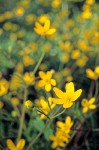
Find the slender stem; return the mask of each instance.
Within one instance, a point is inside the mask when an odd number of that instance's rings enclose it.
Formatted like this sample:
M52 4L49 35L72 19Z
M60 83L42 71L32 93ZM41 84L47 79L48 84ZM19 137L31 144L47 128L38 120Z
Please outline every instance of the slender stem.
M44 57L45 51L43 51L41 56L38 62L33 71L34 75L35 74L38 68Z
M53 115L54 116L59 112L62 107L63 106L60 106Z
M66 109L63 110L63 111L52 117L50 118L53 119L64 113Z
M25 113L25 109L24 102L26 101L27 97L27 87L25 87L24 90L24 96L22 110L22 115L21 116L19 130L18 132L17 143L21 137L22 133L22 131L24 124Z
M29 145L27 148L27 150L29 150L38 139L42 134L46 128L49 124L51 120L47 120L47 121L44 127L40 133L39 131L39 133L35 138Z

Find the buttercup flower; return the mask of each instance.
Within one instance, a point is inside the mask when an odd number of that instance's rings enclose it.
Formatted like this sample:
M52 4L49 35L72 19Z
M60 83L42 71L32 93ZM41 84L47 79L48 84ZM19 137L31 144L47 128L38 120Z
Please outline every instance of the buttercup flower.
M91 109L95 109L96 107L96 105L92 103L94 103L95 102L95 98L93 96L90 100L84 99L83 99L81 103L83 107L83 113L85 113L89 110Z
M23 79L27 86L28 85L33 85L35 80L34 74L31 72L27 72L23 75Z
M7 94L9 85L8 81L4 79L1 79L0 82L0 96L2 96L6 94Z
M38 22L35 23L35 26L34 31L38 34L42 36L49 35L51 35L56 32L56 29L54 28L50 28L50 21L51 20L48 19L44 20L43 24L44 22L44 26L42 25Z
M16 146L15 145L11 139L8 139L7 141L7 145L9 149L10 150L22 150L25 144L25 140L24 139L20 139Z
M26 108L32 108L33 104L32 101L28 100L26 100L24 104Z
M74 91L74 84L75 83L71 82L67 84L66 85L66 92L64 92L59 89L55 87L53 89L55 93L58 97L59 98L52 98L53 102L56 104L62 104L64 108L70 108L73 104L76 99L77 101L77 98L81 95L82 91L81 89L80 89L76 91Z
M40 107L40 109L43 113L41 113L41 119L45 119L46 117L45 115L48 115L48 113L50 112L51 109L53 109L55 106L55 104L52 101L51 97L48 98L48 101L45 100L44 98L41 98L40 100L37 100L37 102L36 102L38 106ZM43 114L43 113L45 113ZM44 115L44 114L46 114Z
M45 74L42 70L41 72L40 70L39 75L41 79L38 83L39 88L40 87L43 87L44 85L45 89L45 90L49 92L51 89L51 85L55 86L56 84L56 82L53 78L52 80L52 75L51 71L47 71Z
M69 141L70 136L69 133L70 135L70 130L73 124L73 122L71 120L70 116L67 116L65 120L65 123L64 123L60 121L57 122L57 127L58 127L55 135L51 135L50 138L51 141L53 141L52 146L54 148L61 147L65 147L66 143L70 142Z
M57 122L57 126L61 129L63 129L67 132L65 133L69 133L71 128L73 124L73 122L71 120L70 116L67 116L65 120L65 123L64 123L60 121Z
M96 66L95 70L93 71L90 69L86 69L87 77L91 79L96 80L99 78L99 66Z

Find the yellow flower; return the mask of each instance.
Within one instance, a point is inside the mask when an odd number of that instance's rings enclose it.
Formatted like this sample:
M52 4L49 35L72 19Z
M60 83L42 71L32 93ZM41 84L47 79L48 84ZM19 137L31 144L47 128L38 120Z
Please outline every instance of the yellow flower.
M99 78L99 66L96 66L95 70L93 71L90 69L86 69L87 77L91 79L96 80Z
M12 99L11 97L11 102L14 106L18 106L19 104L19 99L15 97L13 97Z
M38 34L42 36L49 35L51 35L56 32L56 29L54 28L50 28L50 21L51 20L48 19L44 20L44 26L42 25L38 22L35 23L35 26L34 31Z
M11 139L8 139L7 141L7 145L9 149L10 150L22 150L25 144L25 140L24 139L20 139L16 146L15 145Z
M57 126L61 129L63 129L67 132L65 133L69 133L71 128L73 124L73 122L71 120L70 116L67 116L65 120L65 123L64 123L60 121L57 122Z
M90 100L84 99L83 99L81 103L83 107L83 113L85 113L89 110L91 109L95 109L96 107L96 105L92 103L94 103L95 102L95 98L93 96Z
M55 136L53 135L50 136L50 140L52 140L53 141L52 146L53 148L60 147L65 147L66 143L70 142L69 141L70 135L69 135L71 127L72 127L73 123L71 120L71 119L68 115L65 120L65 123L64 123L60 121L57 122L57 126L58 126Z
M26 65L26 67L34 64L34 58L33 60L30 56L26 55L24 56L23 57L23 63L25 67Z
M39 75L41 79L38 83L38 86L41 87L45 86L45 90L49 92L51 89L51 85L55 86L56 84L56 82L53 78L52 80L52 75L51 71L47 71L45 74L42 70L41 72L40 70Z
M0 82L0 96L2 96L6 94L7 94L9 85L8 81L4 79L1 79Z
M33 72L27 72L23 75L23 79L27 86L28 85L33 85L35 80L35 78Z
M33 104L30 100L25 100L27 101L23 104L28 108L32 108Z
M45 99L42 98L36 102L37 104L40 108L41 111L43 112L43 113L41 113L41 119L45 119L46 117L45 115L48 115L48 113L50 112L51 109L53 109L55 107L55 104L52 102L52 99L49 96L48 101L45 100ZM43 113L45 113L43 114ZM46 114L44 115L44 114Z
M77 101L77 98L81 95L82 91L81 89L80 89L76 91L74 91L74 84L75 83L71 82L67 84L66 85L66 92L64 92L57 88L56 87L54 88L53 89L55 93L58 97L59 98L52 98L53 102L56 104L62 104L64 108L70 108L73 104L76 99Z

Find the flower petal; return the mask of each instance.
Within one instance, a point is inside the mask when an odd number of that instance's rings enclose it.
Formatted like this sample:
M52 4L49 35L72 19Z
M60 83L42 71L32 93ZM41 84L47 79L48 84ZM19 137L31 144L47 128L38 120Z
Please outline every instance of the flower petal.
M56 86L56 81L53 79L51 79L51 84L54 86Z
M63 104L63 108L70 108L73 104L73 102L68 102L70 103L65 103Z
M90 69L86 69L86 71L87 77L92 79L96 80L96 78L94 72Z
M50 26L50 20L47 19L44 26L44 31L47 32L45 31L49 30Z
M45 85L45 81L44 80L40 80L39 82L38 80L38 87L43 87Z
M51 89L51 86L52 85L48 84L46 86L45 84L45 89L48 93Z
M84 112L82 113L86 113L88 111L88 107L84 107L82 111Z
M63 104L64 103L62 99L56 98L52 98L52 101L56 104Z
M7 141L7 145L10 150L12 150L16 148L16 147L12 141L13 140L9 139Z
M82 91L82 89L80 89L75 92L73 97L73 101L77 100L80 95L81 95Z
M66 85L66 91L67 95L69 93L74 93L74 83L72 82L68 83Z
M51 35L55 33L56 31L56 29L52 28L46 32L47 35Z
M58 127L63 128L64 127L64 123L60 121L58 121L57 124Z
M94 104L92 105L90 105L89 108L91 109L95 109L96 107L96 105Z
M23 148L25 144L25 140L24 139L20 139L17 145L17 148L21 150Z
M95 102L95 98L93 97L89 100L89 104L93 104Z
M64 94L64 92L63 92L58 88L54 87L53 89L55 93L57 96L57 97L62 98Z
M51 79L52 77L52 73L49 71L47 71L46 75L48 79Z
M46 75L43 71L39 71L39 77L40 75L41 79L43 79L47 76Z

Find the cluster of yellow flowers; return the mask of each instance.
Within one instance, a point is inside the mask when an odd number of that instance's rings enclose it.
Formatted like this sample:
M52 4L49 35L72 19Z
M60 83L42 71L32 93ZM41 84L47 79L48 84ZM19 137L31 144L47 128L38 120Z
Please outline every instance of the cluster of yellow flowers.
M88 98L83 98L82 89L84 88L83 84L79 86L79 83L83 82L84 71L86 71L86 77L95 81L91 81L95 84L93 85L98 84L99 74L98 48L99 46L99 23L98 14L99 4L96 3L95 0L86 0L83 5L81 12L75 9L75 13L72 15L71 11L74 12L74 8L69 9L68 5L72 6L71 5L71 1L63 0L65 1L59 0L48 1L42 0L35 1L29 0L21 0L12 5L12 10L7 8L7 5L5 5L5 9L1 11L0 18L0 34L1 38L0 47L0 111L5 112L6 107L5 103L11 105L11 111L9 113L14 122L15 117L19 125L18 141L16 145L13 143L11 139L7 139L7 145L8 149L13 150L22 150L25 145L25 140L21 139L25 133L25 137L29 131L23 133L22 132L23 128L26 129L24 126L25 121L25 112L31 119L32 113L28 112L35 109L38 112L34 116L34 123L36 117L40 118L43 123L50 121L62 114L61 109L62 109L64 113L67 109L67 117L65 118L65 122L59 121L56 122L56 132L54 135L50 135L50 139L52 142L52 148L58 149L65 148L67 142L68 143L71 136L71 129L74 123L68 115L68 109L73 110L74 102L82 95L82 102L77 102L81 104L79 107L85 116L89 115L90 111L97 108L98 85L95 90L89 79L89 85L90 83L89 93L86 92L86 86L83 92L90 95L91 90L91 96L86 97ZM94 57L95 63L94 62L90 68L89 66L90 62ZM83 88L75 91L75 86ZM40 131L36 138L44 131ZM28 138L26 137L29 142L31 137ZM65 84L65 92L63 90ZM74 114L70 115L73 117ZM2 39L5 37L4 41ZM36 141L34 138L34 143ZM30 146L32 145L30 142Z
M50 136L50 140L53 141L52 146L54 148L55 148L62 147L60 148L65 147L66 143L70 142L69 141L71 128L73 125L73 121L71 121L71 117L69 116L67 116L64 123L60 121L57 122L57 126L56 133L55 135Z

